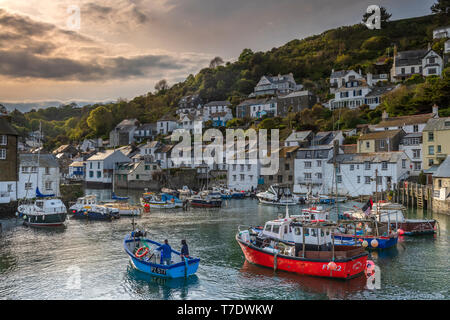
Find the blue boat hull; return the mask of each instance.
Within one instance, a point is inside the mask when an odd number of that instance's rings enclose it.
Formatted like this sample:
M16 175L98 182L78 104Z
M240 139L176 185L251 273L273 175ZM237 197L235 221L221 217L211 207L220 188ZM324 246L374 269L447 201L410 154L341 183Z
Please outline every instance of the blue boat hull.
M198 269L199 265L200 259L192 258L186 259L185 261L176 263L169 265L164 265L152 263L136 257L127 247L127 242L140 241L140 239L134 239L127 237L124 241L124 248L127 254L129 255L130 261L134 268L140 271L150 275L164 278L177 278L188 277L196 273ZM161 244L148 239L141 239L147 242L160 246ZM173 250L173 251L179 258L180 253Z
M398 236L392 237L384 237L380 238L368 236L364 237L365 236L357 236L357 241L361 242L365 240L369 243L367 248L372 249L387 249L392 247L396 245L398 241ZM353 245L355 244L354 240L354 236L350 235L335 235L333 239L340 240L347 242L346 244ZM373 239L377 240L378 244L377 248L372 247L371 242Z
M81 211L77 211L77 212L73 214L72 218L77 219L83 219L101 221L111 221L111 220L120 218L120 216L112 214L103 214L98 212L88 211L87 212Z

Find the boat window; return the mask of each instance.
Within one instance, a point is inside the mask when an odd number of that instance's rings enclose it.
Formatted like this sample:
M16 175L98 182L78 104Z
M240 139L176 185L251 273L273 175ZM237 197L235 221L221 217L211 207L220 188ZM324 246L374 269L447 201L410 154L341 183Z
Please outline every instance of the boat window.
M272 229L272 232L278 234L279 232L280 226L276 225L274 225Z
M286 224L284 227L284 233L287 234L288 232L288 227Z
M315 215L313 214L311 214L311 219L314 220L315 220Z
M306 228L304 232L305 237L306 236L309 236L310 234L309 230L311 229Z
M330 231L328 229L326 232L327 237L328 236L330 235Z
M297 227L294 229L295 235L301 235L301 229Z
M316 229L310 229L311 235L312 237L316 237L317 235Z
M266 231L270 232L271 230L272 225L267 224L265 228L265 232Z
M324 232L325 231L321 230L321 237L324 237Z
M43 202L41 201L37 201L36 204L37 207L42 208L43 208Z

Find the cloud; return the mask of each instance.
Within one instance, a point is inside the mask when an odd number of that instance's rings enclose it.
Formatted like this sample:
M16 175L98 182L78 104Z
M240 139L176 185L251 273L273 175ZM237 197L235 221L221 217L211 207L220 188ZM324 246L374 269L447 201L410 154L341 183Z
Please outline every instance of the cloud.
M13 79L21 78L30 79L72 80L81 81L97 81L145 77L151 74L159 74L184 72L200 68L199 63L206 63L207 59L193 55L150 54L116 55L109 51L108 44L102 43L72 31L64 30L48 23L39 22L24 16L16 14L10 14L4 10L0 9L0 40L3 44L0 48L0 75ZM90 7L97 12L106 13L113 12L112 8L91 3ZM138 19L146 20L143 16Z

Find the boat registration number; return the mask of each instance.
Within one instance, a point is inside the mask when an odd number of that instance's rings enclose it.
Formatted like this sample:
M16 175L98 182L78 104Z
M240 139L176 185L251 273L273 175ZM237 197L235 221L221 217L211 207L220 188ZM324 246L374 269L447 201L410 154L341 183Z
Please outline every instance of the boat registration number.
M329 269L328 264L324 264L322 268L322 270L327 270ZM341 267L342 269L341 265L337 265L336 268L336 270L333 270L338 272L341 271Z
M162 275L166 275L166 271L167 270L156 267L152 267L151 270L152 273L160 274Z

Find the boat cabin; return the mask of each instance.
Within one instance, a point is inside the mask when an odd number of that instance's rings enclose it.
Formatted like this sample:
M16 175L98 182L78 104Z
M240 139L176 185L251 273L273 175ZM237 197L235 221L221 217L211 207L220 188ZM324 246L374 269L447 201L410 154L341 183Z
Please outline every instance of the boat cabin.
M38 211L48 213L65 211L65 206L61 200L59 199L51 199L49 200L36 200L35 203L35 207L37 207Z

